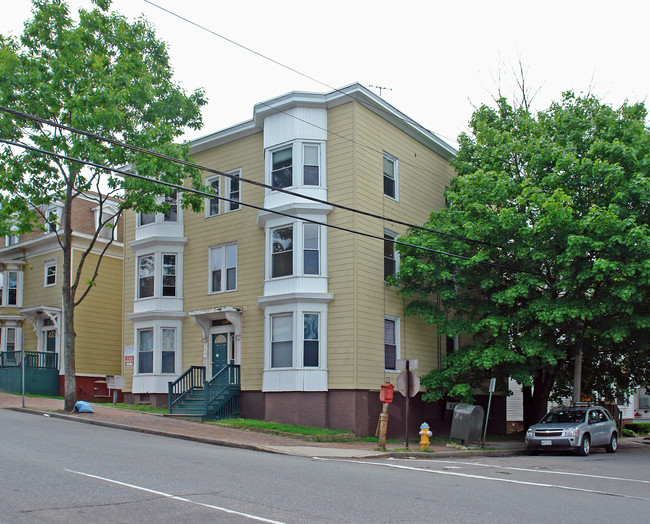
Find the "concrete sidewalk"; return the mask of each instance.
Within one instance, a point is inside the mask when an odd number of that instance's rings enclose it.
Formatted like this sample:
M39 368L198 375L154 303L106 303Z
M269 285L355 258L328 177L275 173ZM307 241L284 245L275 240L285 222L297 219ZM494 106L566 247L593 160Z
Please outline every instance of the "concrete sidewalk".
M404 443L388 443L386 452L376 450L376 443L358 441L336 442L315 442L277 435L223 427L209 423L200 423L139 411L92 404L95 413L63 413L63 400L35 397L25 397L25 408L22 407L22 396L0 392L0 407L73 421L132 431L217 445L268 452L310 457L367 458L409 457L418 458L434 458L484 456L506 456L525 453L524 443L507 441L499 442L488 441L486 449L459 449L448 447L446 442L433 442L429 451L424 453L419 451L419 445L411 443L408 451L404 451Z

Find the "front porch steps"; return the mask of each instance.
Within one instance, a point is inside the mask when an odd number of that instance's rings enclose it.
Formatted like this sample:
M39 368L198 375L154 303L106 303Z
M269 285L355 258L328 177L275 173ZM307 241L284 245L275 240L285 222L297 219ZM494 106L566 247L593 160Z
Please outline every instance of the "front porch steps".
M169 414L178 418L185 418L191 420L211 420L230 417L240 412L240 392L239 365L230 364L221 369L210 381L204 381L205 369L201 367L192 367L174 382L169 384Z

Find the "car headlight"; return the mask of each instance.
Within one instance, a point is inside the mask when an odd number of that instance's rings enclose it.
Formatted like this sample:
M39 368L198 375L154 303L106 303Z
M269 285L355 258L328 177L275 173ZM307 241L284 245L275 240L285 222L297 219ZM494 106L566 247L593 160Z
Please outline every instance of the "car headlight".
M578 435L580 431L579 427L573 427L575 428L571 428L564 430L564 435L567 436L576 436Z
M534 430L532 427L528 429L526 433L526 436L533 436L534 434Z

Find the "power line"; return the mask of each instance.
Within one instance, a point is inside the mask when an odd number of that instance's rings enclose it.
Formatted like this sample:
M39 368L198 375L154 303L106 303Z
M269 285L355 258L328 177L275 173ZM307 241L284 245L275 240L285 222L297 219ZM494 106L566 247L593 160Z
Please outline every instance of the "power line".
M432 233L466 242L502 249L504 247L487 242L432 229L365 211L334 203L311 196L305 195L220 171L181 159L176 158L120 141L76 128L50 120L2 106L0 106L0 111L29 120L54 127L90 138L106 142L119 147L139 152L210 173L226 177L260 187L329 206L376 219L383 220L415 229Z
M318 84L322 85L355 101L369 109L378 111L386 115L392 114L376 103L369 104L342 90L344 89L334 87L324 82L242 44L181 15L157 4L150 0L143 0L147 3L179 19L251 53L270 62ZM331 132L318 125L304 120L294 115L285 112L271 106L265 102L260 102L276 112L284 114L322 130ZM399 118L410 125L419 128L426 129L414 120L400 112ZM360 144L353 139L333 133L333 134L372 151L382 153L364 144ZM404 164L424 172L428 172L425 168L403 161ZM434 135L438 136L436 133L426 130Z
M50 151L1 138L0 143L4 143L10 146L20 147L31 151L95 168L114 173L120 176L133 178L175 189L182 192L189 192L209 198L215 198L254 209L325 227L363 236L369 238L385 241L384 237L328 223L321 222L307 218L290 214L241 201L228 198L204 191L186 187L178 184L150 178L120 169L110 167L105 165ZM464 260L472 260L472 257L447 252L392 239L392 243L436 254ZM508 271L519 273L529 273L523 270L485 261L475 261L479 264Z

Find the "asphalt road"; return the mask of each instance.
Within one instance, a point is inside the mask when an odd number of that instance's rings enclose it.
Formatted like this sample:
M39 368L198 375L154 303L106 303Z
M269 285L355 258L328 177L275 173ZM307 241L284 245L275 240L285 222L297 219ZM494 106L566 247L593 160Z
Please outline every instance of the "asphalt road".
M215 446L64 421L53 418L0 410L0 523L65 522L285 522L289 523L490 522L508 523L564 521L583 522L647 522L650 511L650 446L641 446L610 455L599 450L585 458L568 455L544 455L537 457L479 458L468 460L377 460L315 459L278 455Z

